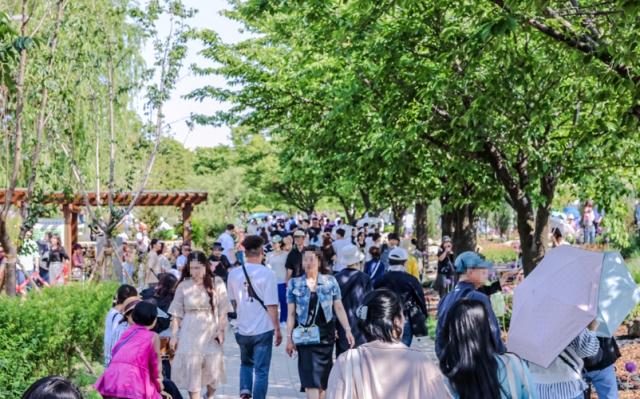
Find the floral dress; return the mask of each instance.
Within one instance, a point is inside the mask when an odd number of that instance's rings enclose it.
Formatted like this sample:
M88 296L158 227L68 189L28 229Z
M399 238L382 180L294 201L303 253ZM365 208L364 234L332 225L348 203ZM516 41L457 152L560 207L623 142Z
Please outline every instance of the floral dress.
M186 279L177 286L174 299L168 311L172 316L182 318L178 346L172 366L172 379L178 388L192 392L199 392L205 386L209 385L216 389L221 383L226 383L226 375L222 347L216 342L215 337L218 330L218 315L233 311L223 280L216 276L215 281L214 301L215 312L212 312L208 294L203 286L197 284L191 279Z

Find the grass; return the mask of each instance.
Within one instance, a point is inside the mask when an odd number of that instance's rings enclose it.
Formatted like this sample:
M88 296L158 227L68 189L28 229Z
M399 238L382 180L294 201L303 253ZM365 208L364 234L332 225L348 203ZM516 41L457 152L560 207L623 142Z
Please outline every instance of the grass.
M89 374L84 363L79 363L75 365L74 370L69 379L72 381L75 386L79 388L83 395L87 399L102 399L102 396L93 387L99 376L103 374L104 370L104 365L93 361L92 365L95 371L99 375L93 375Z
M428 317L427 320L427 324L428 328L429 336L432 340L435 340L435 334L437 322L437 318L433 317Z
M636 283L636 284L640 284L640 257L630 259L626 260L626 263L629 270Z
M487 260L498 263L504 263L515 262L516 258L516 253L514 247L502 244L496 243L488 243L482 246L481 254L486 257Z

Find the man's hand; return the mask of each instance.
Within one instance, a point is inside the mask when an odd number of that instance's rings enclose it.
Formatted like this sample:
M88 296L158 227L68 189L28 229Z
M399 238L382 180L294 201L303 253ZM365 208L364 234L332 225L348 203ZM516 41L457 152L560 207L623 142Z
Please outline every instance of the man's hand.
M279 327L275 329L275 342L274 342L276 347L280 345L282 342L282 340L283 338Z

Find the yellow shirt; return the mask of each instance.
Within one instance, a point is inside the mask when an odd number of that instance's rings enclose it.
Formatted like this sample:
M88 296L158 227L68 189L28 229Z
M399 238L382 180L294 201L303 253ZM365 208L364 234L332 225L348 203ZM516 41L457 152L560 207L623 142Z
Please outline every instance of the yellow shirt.
M418 279L419 282L420 280L419 269L418 264L418 260L414 257L410 255L409 256L407 262L405 263L405 267L408 273L412 275Z

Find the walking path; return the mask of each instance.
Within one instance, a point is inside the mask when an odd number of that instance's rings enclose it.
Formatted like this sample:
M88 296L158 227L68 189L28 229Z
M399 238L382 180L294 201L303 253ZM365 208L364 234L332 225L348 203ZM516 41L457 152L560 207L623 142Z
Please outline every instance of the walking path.
M286 340L278 347L274 347L273 352L270 370L270 375L268 395L267 399L305 399L304 393L300 392L300 385L297 368L297 358L291 359L285 352L286 344ZM220 386L215 395L216 399L239 399L239 383L240 351L233 334L229 327L226 336L226 341L224 345L227 380L227 384ZM436 360L433 341L429 337L413 338L412 349L417 349L427 353L431 359ZM184 399L189 399L187 392L182 392Z

